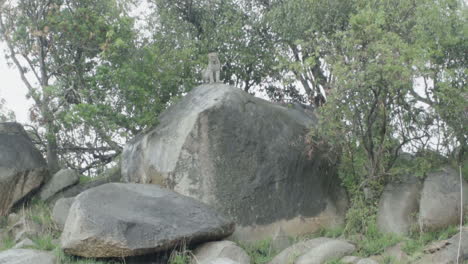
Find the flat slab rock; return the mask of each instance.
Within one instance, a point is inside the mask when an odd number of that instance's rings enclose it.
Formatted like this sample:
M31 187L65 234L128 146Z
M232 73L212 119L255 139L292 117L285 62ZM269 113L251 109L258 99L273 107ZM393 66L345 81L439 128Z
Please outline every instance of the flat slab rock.
M201 242L221 239L232 234L234 230L234 223L204 204L193 199L155 185L137 184L109 183L86 191L77 196L69 212L61 238L61 246L66 253L84 257L122 257L143 255L163 251L182 244L188 245Z
M11 249L1 252L0 253L0 264L56 264L56 257L50 252L36 250L28 249Z
M322 264L329 260L340 258L350 254L355 251L355 246L343 240L326 238L322 237L304 241L302 241L291 246L279 253L269 264L283 264L287 263L302 264Z

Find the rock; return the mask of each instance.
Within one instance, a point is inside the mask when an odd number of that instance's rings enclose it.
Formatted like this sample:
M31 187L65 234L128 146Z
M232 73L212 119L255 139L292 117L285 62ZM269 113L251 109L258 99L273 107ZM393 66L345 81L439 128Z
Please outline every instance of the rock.
M230 235L234 230L234 224L212 209L201 203L191 198L183 196L155 185L137 184L109 183L86 191L77 196L69 212L61 238L61 246L66 253L86 257L122 257L148 254L169 249L184 242L189 247L191 244L220 239Z
M401 235L405 235L409 233L411 227L414 227L417 223L416 217L419 207L419 201L422 184L420 180L415 177L405 176L401 182L392 182L386 185L380 200L377 218L377 223L378 227L381 232L390 232Z
M25 216L24 215L19 218L19 220L8 229L9 236L14 238L15 243L19 243L22 240L36 236L42 232L42 227L37 223L33 221L32 221Z
M402 248L404 244L405 243L401 242L400 243L385 249L383 255L387 256L391 256L397 261L405 263L406 262L409 260L409 256L402 250Z
M30 249L11 249L1 252L0 253L0 263L3 264L33 264L31 263L38 264L56 264L56 257L50 252L36 250Z
M219 241L215 242L209 242L204 244L197 248L194 252L194 257L196 261L195 264L207 264L211 263L216 259L225 258L229 259L235 263L244 264L250 264L250 258L248 254L244 250L238 246L234 242L228 241Z
M303 255L296 259L295 264L321 264L333 259L338 259L355 251L355 246L345 241L339 240L331 240L317 246L313 248Z
M419 214L419 221L420 229L424 231L434 231L443 229L449 226L458 224L460 217L460 185L458 172L451 168L447 167L440 171L431 173L428 174L425 180L421 195ZM464 211L467 212L468 196L467 192L464 192ZM468 191L468 184L463 181L463 189Z
M461 247L463 258L464 260L468 260L468 227L463 226L462 229L461 235L462 235L461 243ZM449 239L450 244L456 246L458 251L458 245L460 241L460 232Z
M291 263L295 263L294 261L299 257L303 255L317 247L336 240L323 237L319 237L321 238L317 238L299 242L287 248L281 252L270 261L269 264L278 264Z
M231 260L233 259L227 258L217 258L207 263L208 264L241 264L241 263ZM248 263L250 263L249 261Z
M17 123L0 123L0 216L7 216L12 206L27 195L39 188L42 183L48 174L47 165L41 154L34 146L21 125Z
M89 182L81 184L77 184L66 189L58 193L48 200L53 205L59 198L70 198L76 196L81 193L89 189L108 183L119 182L121 177L120 174L120 167L115 167L117 168L112 168L107 171L101 176Z
M363 258L365 259L361 259L355 264L379 264L378 262L370 258Z
M341 259L340 260L341 263L346 264L356 264L361 258L354 256L346 256Z
M52 218L55 223L60 230L63 230L63 228L65 224L67 216L68 216L69 210L75 199L75 197L70 197L72 198L60 198L55 204L53 208L52 214Z
M458 249L457 244L452 244L441 248L438 250L432 253L428 253L424 254L421 258L414 262L416 264L450 264L463 263L463 257L464 253L462 250L458 263L457 260L457 253Z
M279 228L277 232L273 235L271 242L271 248L272 248L274 252L279 252L292 245L291 240L282 229L283 228Z
M52 177L41 189L39 193L40 200L46 200L62 190L66 188L76 184L79 180L79 175L76 171L69 169L62 169L52 176Z
M13 247L13 249L17 249L31 247L35 246L35 244L31 239L27 238L25 239L24 239L18 243Z
M347 204L346 195L342 190L336 171L325 146L318 145L311 149L307 143L307 135L310 128L316 126L316 117L300 108L287 108L255 97L239 89L220 83L196 87L177 103L164 112L160 117L158 127L138 136L126 144L122 156L122 178L126 182L159 184L213 206L217 210L233 218L237 224L234 239L244 241L268 238L280 227L290 236L294 236L315 231L322 227L335 226L343 223L345 210Z

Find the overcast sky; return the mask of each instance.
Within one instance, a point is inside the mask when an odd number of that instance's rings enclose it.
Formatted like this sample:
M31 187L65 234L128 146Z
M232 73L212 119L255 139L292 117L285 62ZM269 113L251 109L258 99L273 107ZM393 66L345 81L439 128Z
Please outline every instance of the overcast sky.
M6 60L4 51L6 47L5 43L0 42L0 98L4 98L6 101L6 107L9 109L14 111L18 122L25 123L29 122L28 110L32 104L32 101L26 99L27 88L21 80L18 70L14 67L9 67Z

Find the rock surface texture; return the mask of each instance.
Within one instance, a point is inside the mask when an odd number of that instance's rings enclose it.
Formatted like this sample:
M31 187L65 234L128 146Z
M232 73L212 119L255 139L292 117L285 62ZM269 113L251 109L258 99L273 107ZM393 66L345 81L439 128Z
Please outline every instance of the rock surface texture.
M355 251L355 246L345 241L339 240L331 240L317 246L308 251L304 255L300 256L295 260L294 264L320 264L325 263L330 260L338 259L351 253Z
M62 169L52 176L52 177L41 189L39 193L40 199L45 200L49 199L49 198L66 188L76 184L79 180L79 175L76 171L69 169Z
M0 264L56 264L56 257L50 252L36 250L28 249L11 249L1 252L0 253Z
M121 257L142 255L165 250L181 244L189 245L201 242L220 239L230 235L234 230L234 224L212 209L193 199L159 187L155 185L137 184L109 183L86 191L77 196L69 212L61 238L61 246L66 253L86 257Z
M415 177L408 176L403 178L398 182L393 182L386 185L380 200L377 218L377 223L378 227L381 232L392 232L401 235L407 235L411 228L417 221L416 216L419 209L419 203L420 193L422 186L422 182Z
M458 224L460 217L460 185L458 172L452 168L446 167L437 172L429 173L424 182L421 197L419 213L419 221L420 229L426 231L434 231L442 229L452 225ZM465 190L464 193L463 201L464 207L464 212L467 212L468 194ZM468 184L463 181L463 189L468 191Z
M244 264L249 264L251 263L249 255L241 248L232 241L218 241L216 242L209 242L204 244L197 248L194 252L194 264L209 264L213 262L217 259L228 259L235 263Z
M69 210L75 199L75 197L70 197L72 198L60 198L55 204L52 211L52 218L55 223L60 230L63 230L69 211Z
M292 263L299 264L299 263L306 264L324 263L327 261L333 259L337 259L350 254L355 250L355 246L343 240L333 239L321 237L305 241L302 241L291 246L281 252L270 261L269 264L279 264Z
M196 87L181 100L162 114L158 126L144 134L137 136L125 146L122 157L122 178L127 182L160 184L210 205L221 212L233 218L237 225L235 238L241 240L260 239L270 236L281 228L289 235L293 236L317 230L321 226L332 226L343 222L346 203L346 196L340 188L335 169L330 162L323 147L308 148L306 136L310 128L314 127L316 123L314 115L307 109L299 107L285 107L256 98L241 90L224 84L210 84Z
M42 184L48 173L46 162L39 152L34 146L21 125L17 123L0 123L0 216L7 215L12 206L31 192L37 189Z

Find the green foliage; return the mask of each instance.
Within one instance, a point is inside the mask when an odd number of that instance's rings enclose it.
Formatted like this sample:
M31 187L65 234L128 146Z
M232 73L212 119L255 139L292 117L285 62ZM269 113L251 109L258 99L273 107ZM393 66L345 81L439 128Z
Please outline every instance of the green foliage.
M432 242L439 240L444 240L450 238L458 232L458 228L455 226L451 226L443 230L431 232L425 232L421 233L419 232L415 232L409 237L411 238L406 239L404 244L402 250L409 255L413 255L415 253L420 251L427 245Z
M0 98L0 122L14 121L16 119L15 116L14 112L10 111L11 110L6 109L5 105L6 101L2 98Z
M43 229L49 232L54 232L58 230L52 218L51 213L51 209L47 203L39 199L32 199L27 205L27 206L24 210L25 215L30 219L36 223L42 226Z
M15 247L15 242L13 237L7 235L7 236L2 237L2 240L0 240L0 251L5 251L3 250L11 249L14 245Z
M179 252L180 251L175 251L171 256L169 262L169 264L190 264L191 262L191 256L189 255L187 251Z
M321 227L317 233L318 236L323 237L337 238L343 235L344 233L344 227L340 226L339 227L325 228Z
M252 262L252 264L263 264L267 263L272 260L276 252L273 251L271 245L271 239L264 239L266 240L261 240L254 243L239 243L239 244L247 253L250 257Z
M55 248L59 246L53 243L55 242L52 240L56 239L50 234L45 234L34 237L33 236L32 241L33 241L35 245L32 247L39 250L51 251L55 249Z
M92 181L93 181L94 178L89 176L81 175L80 174L79 180L79 184L83 184L88 183Z
M401 241L402 239L392 234L384 234L378 231L376 225L371 225L368 231L363 238L355 241L357 243L358 249L359 254L365 257L376 255L382 253L384 249L394 245Z

